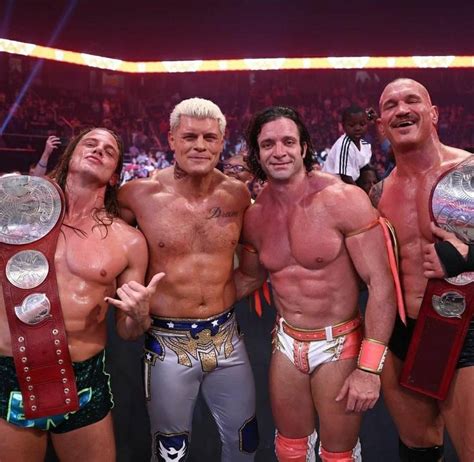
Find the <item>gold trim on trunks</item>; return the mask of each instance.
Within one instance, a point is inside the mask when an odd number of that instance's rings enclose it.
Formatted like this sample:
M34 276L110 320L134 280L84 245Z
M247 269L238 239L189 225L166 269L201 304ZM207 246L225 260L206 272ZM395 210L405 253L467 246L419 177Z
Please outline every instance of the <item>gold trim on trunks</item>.
M188 367L192 367L192 358L197 361L200 361L203 372L209 372L218 367L218 357L222 349L225 358L228 358L234 349L232 340L237 333L237 324L233 318L228 318L233 322L227 322L222 325L217 333L212 337L210 329L205 329L197 333L194 339L189 331L170 331L165 329L155 328L150 329L148 333L157 339L161 344L164 350L164 354L158 359L163 360L166 353L165 349L169 349L175 353L178 359L178 364Z

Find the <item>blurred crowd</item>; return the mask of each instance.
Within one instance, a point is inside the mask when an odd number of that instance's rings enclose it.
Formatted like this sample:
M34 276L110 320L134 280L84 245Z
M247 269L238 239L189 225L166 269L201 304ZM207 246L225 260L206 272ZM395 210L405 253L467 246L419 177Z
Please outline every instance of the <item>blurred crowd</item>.
M322 166L331 147L342 133L341 112L353 103L363 108L377 108L380 91L383 84L399 75L387 77L374 72L360 71L326 71L319 74L307 71L291 72L257 72L235 79L235 85L227 85L232 77L224 73L220 85L215 84L216 76L210 86L204 77L190 86L186 84L187 75L175 76L179 81L176 92L168 95L142 94L139 99L118 91L114 94L78 93L36 85L29 88L22 100L18 103L19 89L0 88L0 124L5 129L0 139L0 148L31 148L40 153L48 136L56 135L63 147L72 135L89 126L103 126L117 132L123 140L126 152L123 181L149 176L153 170L167 167L173 163L173 156L167 144L168 116L175 103L185 97L194 96L208 97L215 100L223 110L228 122L225 148L222 155L222 164L244 149L244 132L252 113L269 105L288 105L298 110L309 128L317 154L317 161ZM464 78L457 79L447 74L450 70L427 75L428 84L440 109L439 131L442 142L466 149L474 147L474 88L466 83ZM375 124L371 124L365 138L373 146L371 165L378 179L382 178L393 168L389 145L378 137ZM212 94L210 87L214 89L219 94Z

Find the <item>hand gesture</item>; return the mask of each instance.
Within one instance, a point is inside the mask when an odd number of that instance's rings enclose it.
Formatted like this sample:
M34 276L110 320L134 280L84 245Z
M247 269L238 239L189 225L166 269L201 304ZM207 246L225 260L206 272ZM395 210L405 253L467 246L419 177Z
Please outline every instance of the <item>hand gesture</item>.
M148 321L149 317L149 304L151 297L155 294L159 282L166 274L161 272L154 275L147 286L144 286L135 281L131 281L122 285L121 287L117 289L117 296L121 299L116 299L109 297L105 297L105 301L126 313L126 315L133 319L139 326Z
M56 136L52 135L47 138L45 146L44 153L45 154L49 156L55 148L56 149L61 143L60 139Z
M363 412L373 407L378 399L380 392L380 376L376 374L364 371L360 369L356 368L346 379L335 401L342 401L347 396L346 412Z
M446 277L445 270L440 260L433 244L427 244L424 248L424 264L423 262L424 276L427 278L442 278ZM468 246L455 236L455 234L437 227L434 223L431 223L431 230L434 236L444 241L450 242L465 259L469 250Z

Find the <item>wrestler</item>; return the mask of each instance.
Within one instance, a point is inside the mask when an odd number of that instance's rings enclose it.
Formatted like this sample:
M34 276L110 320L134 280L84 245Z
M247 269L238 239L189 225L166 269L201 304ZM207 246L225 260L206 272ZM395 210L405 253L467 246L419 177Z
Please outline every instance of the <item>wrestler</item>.
M405 461L438 461L443 459L443 428L445 424L461 461L474 461L474 399L472 392L474 380L474 323L472 323L459 359L457 369L446 400L439 401L408 390L399 385L399 379L427 282L426 278L436 275L423 272L434 270L428 261L424 262L436 237L446 238L445 234L438 231L431 225L429 211L430 193L440 175L468 157L470 153L441 144L437 133L438 111L432 103L427 88L412 79L397 79L386 86L380 98L380 117L377 124L383 135L389 139L395 155L396 166L391 175L372 189L371 198L383 216L388 218L395 228L400 248L400 273L408 319L406 328L397 318L382 379L385 401L398 429L400 440L400 460Z
M113 404L108 375L104 369L104 349L106 342L106 314L109 301L119 308L116 312L118 333L125 338L134 338L141 334L150 326L149 299L162 275L155 276L147 287L143 286L147 260L146 241L139 231L131 227L119 218L116 194L123 156L121 141L112 133L105 129L96 128L85 131L70 142L59 162L53 177L64 192L66 210L54 257L58 288L69 350L75 374L80 406L75 413L27 420L23 414L22 399L12 357L12 342L7 321L5 304L0 299L0 369L2 379L0 383L0 460L32 462L44 460L48 431L59 460L115 461L115 444L110 410ZM120 299L113 299L116 293Z
M223 148L226 120L219 107L210 101L198 98L181 101L170 114L169 144L175 155L175 166L154 172L151 178L129 182L118 192L122 215L129 223L136 223L147 239L150 256L148 273L167 272L159 291L151 300L152 325L146 336L144 362L146 395L151 424L153 460L171 460L172 456L185 460L191 437L193 409L200 389L218 425L222 444L222 461L253 461L258 442L255 408L254 380L243 341L239 333L233 309L236 293L233 277L233 255L239 240L244 212L250 202L250 195L244 184L226 176L215 168Z
M271 107L255 115L250 124L247 135L249 151L248 163L255 176L268 184L245 214L243 240L246 244L241 266L243 274L261 279L259 263L268 270L278 313L274 336L274 347L270 367L270 397L277 433L275 444L278 461L314 461L317 435L315 429L317 415L320 423L320 456L324 462L360 460L359 429L363 412L373 407L379 397L380 377L386 347L395 317L394 290L381 226L366 194L359 188L345 183L335 176L312 169L313 149L308 131L298 114L292 109L284 107ZM368 286L369 296L365 321L361 320L357 303L359 291L359 275Z

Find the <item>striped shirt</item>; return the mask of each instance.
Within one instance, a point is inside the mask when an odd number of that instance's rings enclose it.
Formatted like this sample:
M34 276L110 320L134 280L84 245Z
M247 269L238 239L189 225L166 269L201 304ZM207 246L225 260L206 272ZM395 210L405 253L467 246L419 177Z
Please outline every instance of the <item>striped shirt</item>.
M363 139L360 140L361 149L359 150L354 142L344 133L334 144L330 150L323 167L322 171L329 173L341 175L351 176L355 182L360 176L360 169L370 163L372 154L371 145Z

